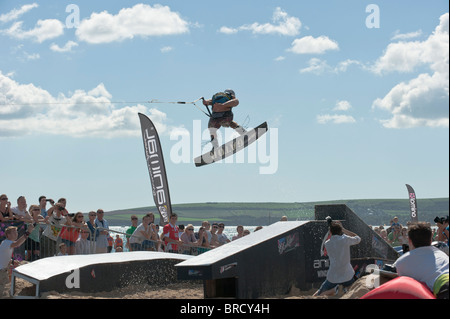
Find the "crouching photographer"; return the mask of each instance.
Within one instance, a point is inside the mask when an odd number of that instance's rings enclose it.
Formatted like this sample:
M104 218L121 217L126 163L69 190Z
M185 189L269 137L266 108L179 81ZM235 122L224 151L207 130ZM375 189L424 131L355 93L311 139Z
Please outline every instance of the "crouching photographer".
M326 279L314 296L334 294L337 287L341 285L345 288L350 287L354 281L354 270L350 262L350 246L355 245L360 243L361 239L358 235L344 228L340 221L333 221L330 216L326 218L329 228L331 234L331 238L325 242L325 247L329 257L330 265Z

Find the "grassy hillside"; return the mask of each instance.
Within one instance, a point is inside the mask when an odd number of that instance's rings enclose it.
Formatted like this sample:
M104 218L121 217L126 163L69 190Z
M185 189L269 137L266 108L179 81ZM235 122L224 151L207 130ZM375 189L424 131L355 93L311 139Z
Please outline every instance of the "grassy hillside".
M173 211L179 215L179 224L186 224L191 223L198 226L204 219L213 222L223 222L227 225L267 225L277 221L285 215L291 220L309 220L314 219L314 206L322 204L345 204L350 208L367 223L371 225L387 224L395 216L399 217L400 222L405 224L409 219L409 201L404 199L371 199L369 200L346 200L319 202L297 203L218 203L211 202L207 203L182 204L173 205ZM449 198L439 198L437 199L418 199L418 212L420 220L431 222L437 216L447 216L449 212ZM143 207L130 209L106 212L105 217L111 225L121 226L130 224L130 216L135 213L139 218L149 212L154 212L158 220L159 216L155 207Z

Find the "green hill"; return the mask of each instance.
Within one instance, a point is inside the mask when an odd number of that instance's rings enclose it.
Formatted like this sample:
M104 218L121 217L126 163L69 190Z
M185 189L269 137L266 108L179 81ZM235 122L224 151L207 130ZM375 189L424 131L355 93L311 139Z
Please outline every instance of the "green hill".
M345 204L351 209L369 225L379 225L388 224L393 217L397 216L403 225L410 220L409 213L409 199L368 199L366 200L344 200L302 203L277 203L273 202L263 203L219 203L213 202L203 203L181 204L173 205L173 211L179 215L178 223L199 225L204 219L213 222L223 222L227 225L268 225L277 221L284 215L290 220L310 220L314 218L314 205L325 204ZM433 219L437 216L447 216L449 212L449 198L438 198L434 199L418 199L418 214L420 220L433 223ZM118 226L130 225L130 217L133 213L140 218L148 212L154 212L158 220L159 214L154 206L106 212L105 217L111 225Z

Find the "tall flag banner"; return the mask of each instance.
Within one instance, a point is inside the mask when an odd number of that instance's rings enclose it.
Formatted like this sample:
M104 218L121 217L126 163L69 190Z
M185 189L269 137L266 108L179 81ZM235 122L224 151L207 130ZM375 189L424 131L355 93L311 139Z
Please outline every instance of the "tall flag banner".
M153 198L160 215L160 224L163 225L167 224L172 213L172 210L166 173L163 155L159 137L156 129L152 121L144 114L138 113L140 120L145 153L152 189Z
M411 214L411 222L418 222L418 217L417 202L416 195L414 190L410 185L406 184L407 189L409 194L409 198Z

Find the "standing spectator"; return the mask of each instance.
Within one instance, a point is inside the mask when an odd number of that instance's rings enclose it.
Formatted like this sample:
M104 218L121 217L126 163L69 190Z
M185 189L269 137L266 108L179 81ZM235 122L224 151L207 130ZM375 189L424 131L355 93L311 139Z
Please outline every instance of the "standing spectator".
M156 234L151 225L155 225L151 221L153 215L147 214L142 218L142 223L137 227L130 239L130 244L133 251L146 250L155 250L155 242L153 242L157 240Z
M203 253L210 249L209 240L208 242L207 234L204 227L200 227L198 233L198 241L197 245L199 246L197 250L199 255L200 254Z
M441 218L437 217L436 217L434 221L436 222L437 229L437 233L436 240L438 241L447 242L448 244L449 240L449 236L448 232L449 220L448 215L446 218L442 217Z
M169 223L164 226L163 231L163 239L166 246L166 251L168 252L172 252L177 253L178 251L178 247L177 243L180 243L179 236L179 230L176 224L178 217L176 213L172 213L171 217L170 215Z
M84 221L83 213L77 212L72 218L67 214L65 215L66 219L65 225L69 227L63 227L60 234L60 238L67 248L68 255L75 255L75 245L80 233L81 229L87 229L87 225Z
M450 246L449 230L449 226L447 223L447 226L444 230L444 234L446 235L447 239L447 244Z
M389 233L387 237L389 242L393 247L400 246L402 245L401 238L400 239L401 235L402 226L399 224L394 222L392 228L391 226L392 231Z
M59 251L56 256L64 256L68 255L67 251L67 247L64 243L60 243L59 246Z
M180 224L178 225L179 233L179 238L180 238L182 234L183 234L185 229L185 225L184 224Z
M65 209L62 203L56 203L54 207L52 207L51 212L49 211L49 215L46 219L47 226L42 234L41 239L40 237L41 258L43 258L56 255L57 250L57 242L59 234L64 223L62 213Z
M27 222L31 222L31 216L27 211L27 205L26 198L23 196L19 196L17 200L17 204L18 204L16 207L12 208L12 211L14 216L16 220Z
M180 236L180 240L184 243L181 247L181 253L186 254L192 255L193 254L193 250L192 246L195 246L200 244L201 242L199 238L198 240L194 234L194 227L192 224L188 224L185 228L183 233Z
M112 251L113 246L114 244L114 240L113 238L109 233L107 237L108 244L107 249L107 253L111 253Z
M130 237L132 236L138 225L138 218L136 215L132 215L131 218L131 225L126 231L126 241L127 239L126 246L129 251L133 251L131 247L130 241Z
M162 240L163 234L161 233L160 235L160 226L159 224L155 224L155 230L157 241L158 239L157 247L156 251L164 252L165 250L164 242Z
M206 232L208 243L212 240L211 239L210 224L206 219L204 222L203 220L201 227L205 228L204 229L205 234Z
M104 212L102 209L98 209L97 212L97 217L95 220L95 224L98 229L99 227L99 234L97 239L96 248L96 253L107 253L108 242L107 238L109 234L108 229L109 231L109 226L107 221L104 217Z
M408 233L408 228L406 227L402 227L400 236L399 237L400 240L402 245L407 245L409 244Z
M54 201L51 199L49 199L47 200L46 196L40 196L39 199L39 206L41 211L40 213L43 218L47 217L48 213L46 208L47 202L50 202L52 206L53 204L54 206Z
M358 235L344 228L340 222L336 221L331 221L329 228L331 235L330 239L325 242L325 247L329 257L330 265L326 278L319 289L313 296L318 296L323 293L328 294L340 285L344 285L344 288L351 286L354 281L354 270L350 262L350 246L355 245L360 243L361 239Z
M408 232L410 251L402 255L394 264L399 276L407 276L416 279L417 281L424 282L437 298L442 299L449 299L449 256L439 249L431 245L431 240L432 233L431 228L427 223L421 222L410 225Z
M5 232L6 239L3 240L0 245L0 271L4 272L9 270L11 265L13 269L15 267L19 265L18 261L12 259L12 254L14 249L22 245L25 241L29 235L31 231L35 228L31 225L29 225L27 230L23 236L18 239L18 234L17 227L13 226L8 226Z
M213 223L212 226L211 231L211 235L210 246L212 247L216 247L220 246L220 242L219 242L217 234L218 228L219 228L218 223Z
M399 222L399 220L397 216L395 216L391 221L391 227L400 226L401 226Z
M380 232L380 237L386 241L387 242L389 242L387 233L386 229L381 229Z
M40 228L38 224L45 222L45 218L40 214L41 211L38 205L31 205L29 211L32 217L32 222L34 226L33 231L31 231L29 236L26 241L25 246L26 251L27 249L27 261L33 261L39 259L40 253Z
M123 241L119 234L116 234L116 239L114 241L114 248L116 252L120 246L123 250Z
M191 244L196 242L197 240L197 239L194 234L194 227L192 224L188 224L185 228L183 233L180 236L180 240L187 244Z
M86 223L89 230L89 234L87 238L88 241L90 246L90 252L95 254L96 250L96 243L99 233L99 231L96 226L95 221L97 215L95 211L90 211L88 215L88 220Z
M47 211L47 217L52 215L52 214L57 208L62 206L65 210L67 202L67 200L65 198L61 198L57 200L58 206L59 207L55 206L55 202L52 200L50 200L50 204L53 205Z
M91 248L90 241L86 238L88 238L90 234L89 230L85 229L80 230L80 235L75 244L75 254L80 255L92 254L91 253Z
M242 237L243 237L244 227L242 225L238 225L236 229L237 231L237 235L233 236L232 239L233 241Z
M226 243L229 243L230 241L227 236L223 233L225 227L224 223L219 223L218 228L219 226L218 230L217 235L219 243L222 245Z
M0 196L0 222L9 221L9 220L13 220L14 218L11 208L11 203L8 199L7 195L3 194L1 195Z

